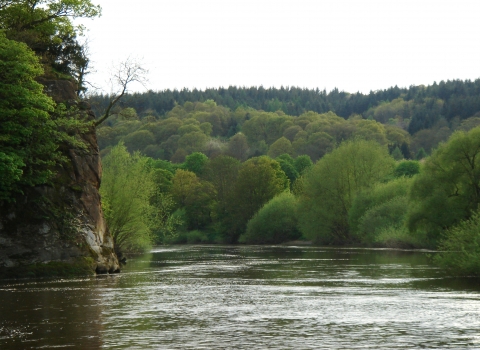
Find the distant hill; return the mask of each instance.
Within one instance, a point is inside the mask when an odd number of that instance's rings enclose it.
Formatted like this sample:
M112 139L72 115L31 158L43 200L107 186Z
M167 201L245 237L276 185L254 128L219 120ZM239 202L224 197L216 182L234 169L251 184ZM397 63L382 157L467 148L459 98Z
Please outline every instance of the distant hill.
M468 130L480 124L480 78L472 82L458 80L436 83L430 86L412 86L408 89L395 87L366 94L358 93L352 94L336 89L330 92L289 87L283 88L235 87L201 90L170 90L130 94L123 99L110 120L97 130L100 146L104 153L112 146L123 140L130 151L139 151L153 158L182 162L189 153L200 151L210 156L221 153L234 153L234 148L240 147L246 151L240 158L256 156L263 154L278 154L280 145L293 156L307 154L315 161L344 140L356 137L371 139L387 145L392 153L397 149L406 158L414 158L418 154L428 153L457 129ZM91 98L91 102L98 115L108 103L109 95L98 95Z

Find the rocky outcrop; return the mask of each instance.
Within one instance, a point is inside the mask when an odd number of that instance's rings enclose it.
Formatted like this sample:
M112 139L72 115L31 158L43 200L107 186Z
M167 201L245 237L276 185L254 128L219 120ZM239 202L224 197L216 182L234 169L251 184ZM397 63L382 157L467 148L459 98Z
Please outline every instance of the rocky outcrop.
M60 168L52 185L38 186L26 190L23 196L18 197L13 205L0 208L0 267L17 267L38 263L57 262L74 263L80 260L87 261L97 273L119 272L119 263L114 251L113 240L108 230L101 207L99 190L101 175L101 167L99 151L94 126L87 131L79 136L87 146L86 150L63 147L63 151L70 160ZM76 103L75 87L70 81L41 81L47 93L58 102ZM93 113L86 104L79 106L87 119L94 119Z

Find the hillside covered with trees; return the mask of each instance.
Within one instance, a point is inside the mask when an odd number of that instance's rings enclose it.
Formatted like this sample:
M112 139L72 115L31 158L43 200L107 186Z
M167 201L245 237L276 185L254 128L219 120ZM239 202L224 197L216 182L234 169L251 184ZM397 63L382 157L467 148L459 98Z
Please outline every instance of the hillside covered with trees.
M479 118L475 115L462 120L458 116L450 123L441 116L434 127L421 130L412 135L408 130L410 120L399 115L402 111L418 108L419 103L398 98L368 109L370 117L354 114L345 119L331 111L325 113L305 112L297 116L287 115L281 110L269 112L242 106L232 110L211 100L178 104L162 116L146 115L142 117L133 107L119 108L106 124L97 129L108 182L128 174L128 170L115 170L111 159L118 154L136 164L143 163L143 175L133 175L113 193L103 192L108 214L114 219L117 214L109 209L110 197L118 203L127 203L132 196L122 197L123 189L143 187L134 179L151 178L140 182L150 186L149 194L135 208L142 217L142 228L130 229L128 249L138 249L153 243L229 243L274 244L301 239L324 245L352 245L407 248L422 248L455 247L458 252L440 254L437 261L447 267L453 267L468 274L476 274L480 253L471 243L478 238L459 238L467 235L461 228L476 225L476 211L480 201L480 175L478 155L480 151ZM457 263L463 253L473 258L463 262ZM437 101L438 113L442 103Z
M116 109L114 117L99 133L102 150L117 143L120 139L124 139L129 150L139 150L152 157L179 162L184 161L184 156L194 151L213 152L215 148L225 147L232 137L240 132L244 135L248 144L248 156L267 154L270 147L277 141L286 146L288 140L292 145L292 155L307 154L315 161L335 145L360 133L388 145L391 154L398 148L404 158L418 158L430 153L439 143L445 141L456 130L468 130L480 124L480 80L475 81L451 81L436 83L430 86L413 86L407 89L393 88L368 94L351 94L334 90L330 92L295 88L240 88L170 91L127 94ZM100 111L105 108L111 96L96 95L91 98L93 106ZM322 127L320 123L328 123L329 127ZM187 129L184 124L190 125Z

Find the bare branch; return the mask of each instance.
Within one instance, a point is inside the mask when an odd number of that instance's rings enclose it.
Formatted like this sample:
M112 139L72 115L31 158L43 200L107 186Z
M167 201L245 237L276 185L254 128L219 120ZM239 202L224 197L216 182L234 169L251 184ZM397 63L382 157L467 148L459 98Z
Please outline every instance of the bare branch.
M116 67L112 78L112 82L117 88L115 93L111 94L111 98L104 115L95 122L95 126L97 126L104 122L111 114L112 109L128 91L128 87L133 83L139 83L146 88L148 70L142 67L138 60L130 58L122 62Z

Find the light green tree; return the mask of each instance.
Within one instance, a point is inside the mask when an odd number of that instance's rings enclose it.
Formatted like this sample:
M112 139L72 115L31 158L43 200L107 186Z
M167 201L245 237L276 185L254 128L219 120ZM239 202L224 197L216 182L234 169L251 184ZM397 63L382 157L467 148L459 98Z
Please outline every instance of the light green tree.
M103 170L102 183L100 189L102 197L102 205L107 223L114 240L116 250L122 252L144 251L151 246L153 239L149 221L152 215L153 208L151 200L155 193L156 189L154 173L148 163L148 158L142 156L138 153L130 155L122 143L112 148L109 154L102 160Z
M282 136L282 137L277 140L271 145L270 146L267 155L272 158L275 158L283 154L287 154L291 155L293 152L292 145L290 141L285 137Z
M299 210L300 227L304 236L319 243L328 244L343 244L351 241L348 222L348 212L357 193L362 190L367 189L393 171L394 167L394 160L389 155L387 149L372 141L356 140L342 143L337 149L323 157L305 176L302 193L300 197Z
M397 231L396 237L389 237L389 245L394 243L398 246L411 244L414 240L407 232L405 222L408 205L407 195L412 183L412 177L401 177L385 183L382 182L374 184L373 187L360 192L355 198L349 211L349 222L351 235L358 242L370 245L381 244L381 235L387 228Z
M254 216L248 223L246 233L240 236L239 242L250 244L276 244L297 239L301 236L298 226L296 207L297 201L294 195L288 192L283 192L276 196L264 205Z

